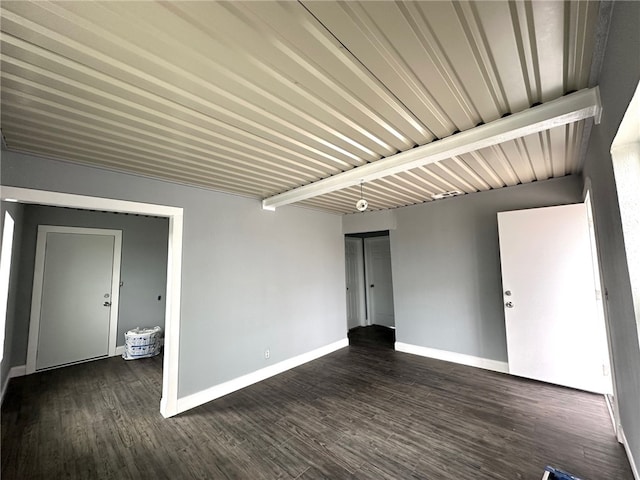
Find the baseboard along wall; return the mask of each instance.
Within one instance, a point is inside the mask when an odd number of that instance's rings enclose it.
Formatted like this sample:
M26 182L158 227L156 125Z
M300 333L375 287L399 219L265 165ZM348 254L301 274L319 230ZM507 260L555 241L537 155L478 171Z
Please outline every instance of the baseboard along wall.
M625 449L631 468L635 480L640 480L640 476L637 463L629 447L623 428L620 425L619 430L619 434L622 439L622 443Z
M498 372L505 373L509 373L508 363L500 361L442 350L399 342L395 342L395 347L396 351L452 362Z
M348 346L348 339L345 338L338 341L303 354L296 356L250 373L199 392L178 399L177 404L177 414L199 406L266 379L321 357Z

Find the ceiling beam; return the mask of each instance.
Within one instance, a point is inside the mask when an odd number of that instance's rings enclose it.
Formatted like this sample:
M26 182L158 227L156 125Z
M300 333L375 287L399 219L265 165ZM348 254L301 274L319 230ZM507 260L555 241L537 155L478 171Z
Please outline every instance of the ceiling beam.
M264 199L262 205L264 209L270 210L359 184L402 172L515 139L592 117L598 124L602 108L600 99L598 86L579 91L477 127L456 134L373 162L332 176Z

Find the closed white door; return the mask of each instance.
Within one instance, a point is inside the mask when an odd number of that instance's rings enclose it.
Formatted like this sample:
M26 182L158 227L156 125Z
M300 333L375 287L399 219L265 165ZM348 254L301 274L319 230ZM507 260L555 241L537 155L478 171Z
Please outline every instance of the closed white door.
M120 232L91 229L75 229L67 227L40 227L39 238L39 248L34 281L34 306L39 305L38 319L32 317L28 363L35 364L35 371L107 356L111 350L115 351L113 321L118 318L111 309L117 308L117 286L119 282L119 272ZM63 231L48 231L58 229Z
M391 260L390 247L390 240L388 236L383 236L379 237L364 238L366 280L368 307L368 319L370 324L380 325L394 327L395 325Z
M345 237L345 263L347 307L347 320L349 329L359 326L365 326L364 275L363 241L361 238Z
M600 325L596 309L596 300L586 208L584 204L570 205L499 213L498 217L509 370L512 374L579 389L602 393L610 393L611 384L606 375L608 369L605 363L607 345L604 325Z

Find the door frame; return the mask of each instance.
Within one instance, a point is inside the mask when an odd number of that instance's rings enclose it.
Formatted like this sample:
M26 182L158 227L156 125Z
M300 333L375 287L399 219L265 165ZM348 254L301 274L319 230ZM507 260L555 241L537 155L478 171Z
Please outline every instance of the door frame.
M356 244L357 241L356 254L356 266L357 272L356 276L357 280L356 290L355 294L357 298L358 308L358 326L366 326L367 317L366 293L364 259L364 243L363 238L357 237L345 236L345 251L346 249L346 244L350 242ZM347 312L347 325L348 329L356 327L349 327L348 310ZM345 264L346 262L346 252L345 254Z
M38 227L31 307L27 355L26 374L36 373L36 364L38 349L42 298L44 283L44 269L45 265L47 234L52 233L60 233L90 235L110 236L114 238L111 287L111 304L109 320L108 356L116 356L120 280L121 268L122 234L121 230L61 226L39 225ZM57 368L65 365L50 367Z
M598 247L598 229L596 222L595 206L593 200L592 184L591 178L586 177L583 193L583 202L592 215L589 223L591 247L594 260L594 275L599 282L602 293L602 297L598 303L598 308L602 309L604 320L607 345L609 353L609 364L613 393L613 405L608 396L605 394L605 402L607 406L613 426L613 428L619 443L623 443L620 427L617 385L618 385L615 368L614 353L612 346L608 305L608 295L604 277L601 266L602 262L600 251Z
M183 208L177 207L90 196L6 186L3 185L0 192L0 199L8 201L95 210L150 215L168 218L169 222L167 285L165 319L165 335L162 392L160 404L160 413L167 418L178 414L178 378L179 366L181 290L182 262Z
M389 245L389 257L391 262L391 238L390 234L365 237L363 239L363 245L365 282L366 302L366 321L367 325L373 325L375 309L373 305L373 296L375 295L370 287L372 280L371 276L373 268L372 269L373 259L371 249L367 247L367 243L378 241L381 239L386 239ZM394 321L394 326L385 325L381 325L395 329L395 301L392 306ZM393 296L393 276L392 271L393 267L391 264L391 290Z

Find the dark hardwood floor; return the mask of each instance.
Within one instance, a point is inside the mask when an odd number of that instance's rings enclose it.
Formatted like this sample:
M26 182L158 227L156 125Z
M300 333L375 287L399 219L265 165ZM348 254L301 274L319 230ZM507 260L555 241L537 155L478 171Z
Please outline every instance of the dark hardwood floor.
M2 410L1 479L276 479L446 479L492 480L541 479L546 464L572 472L586 480L632 480L632 475L622 447L616 442L602 397L477 369L419 357L369 345L354 345L171 419L163 419L158 411L161 388L161 357L126 362L116 357L11 380Z
M354 346L362 346L374 348L393 349L395 342L395 330L389 327L377 325L371 325L369 326L361 326L350 329L348 333L349 345Z

